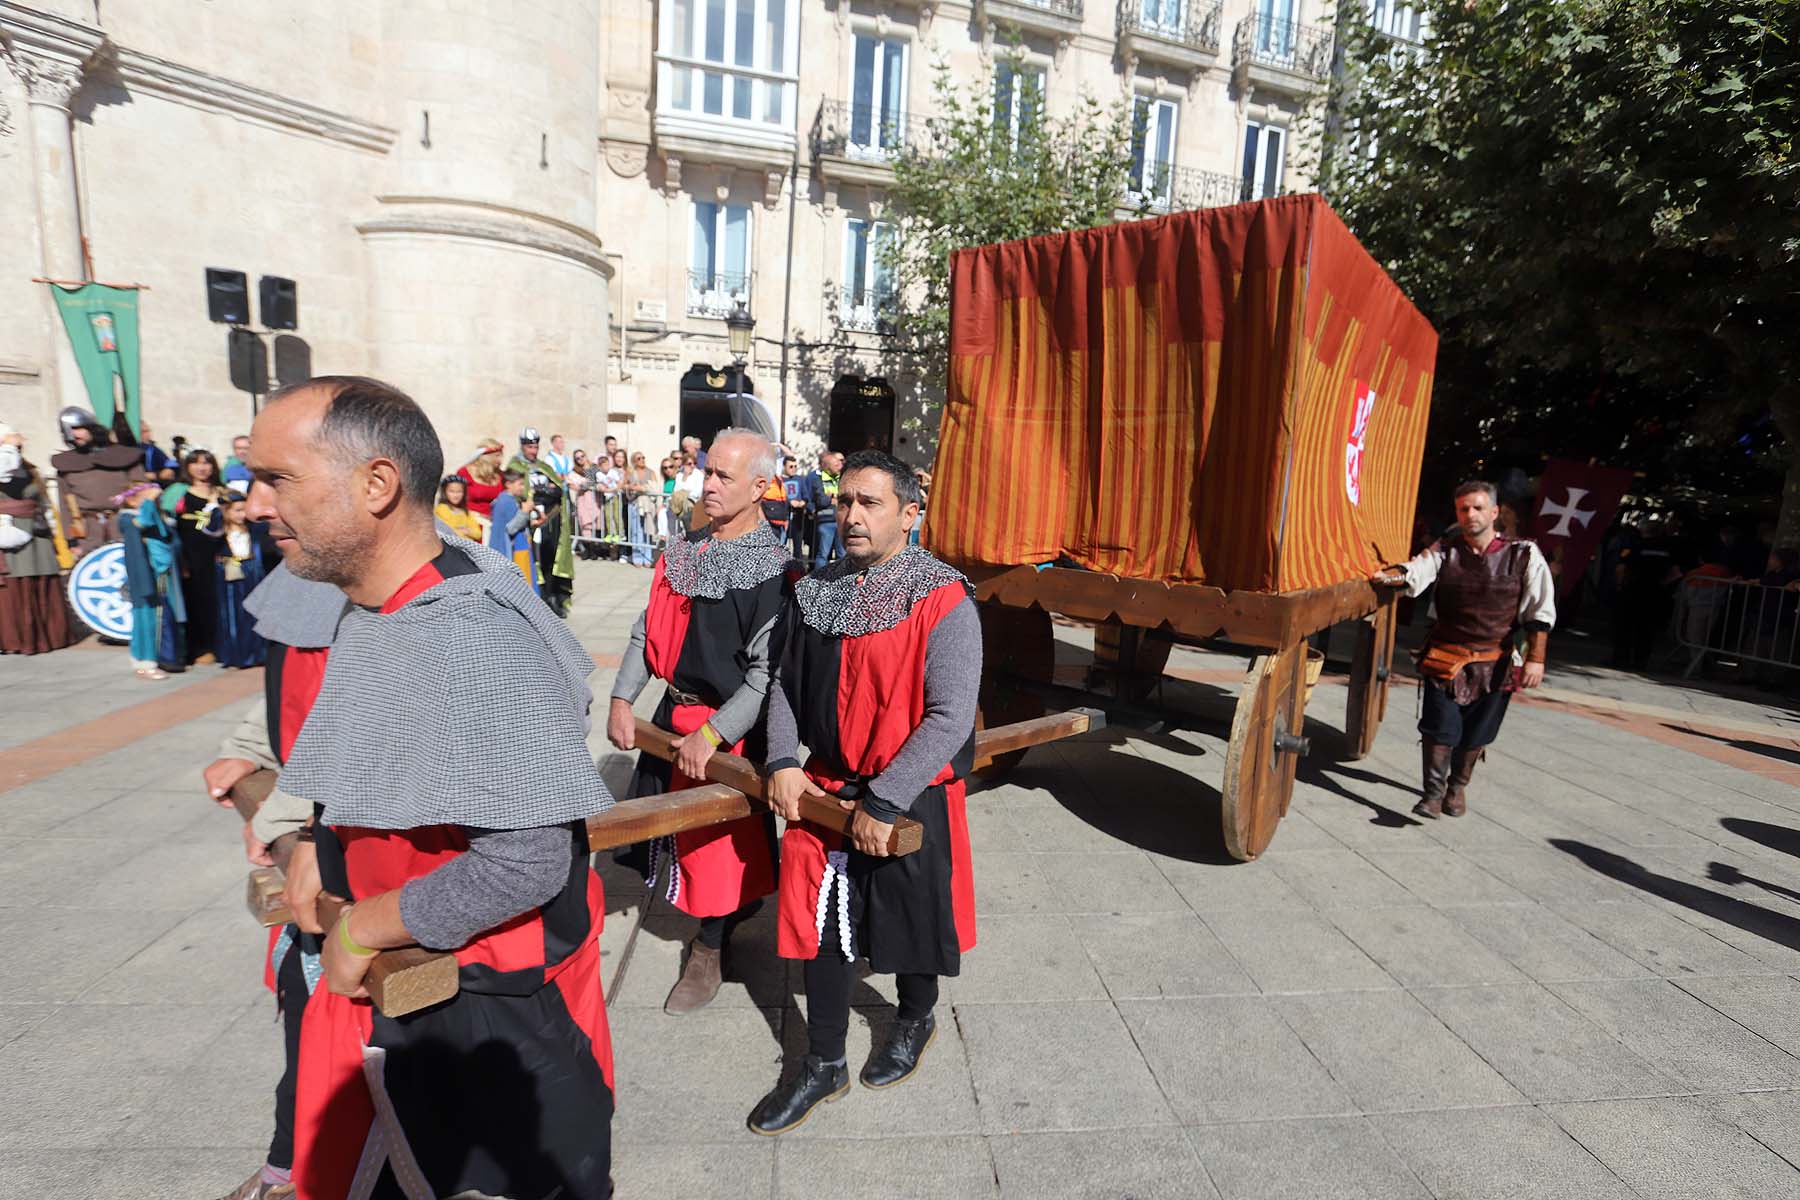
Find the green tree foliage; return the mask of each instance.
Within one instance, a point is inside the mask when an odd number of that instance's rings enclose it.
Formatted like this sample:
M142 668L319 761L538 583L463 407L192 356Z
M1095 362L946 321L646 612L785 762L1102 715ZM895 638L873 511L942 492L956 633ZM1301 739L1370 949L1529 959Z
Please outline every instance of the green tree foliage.
M1018 70L1018 89L995 89L993 76L964 82L953 77L946 62L933 65L934 113L894 161L895 178L888 195L892 233L878 251L902 289L900 324L909 349L941 372L948 369L949 253L960 248L1110 223L1124 200L1131 164L1131 124L1123 100L1109 107L1085 93L1071 113L1048 115L1035 75L1026 71L1016 48L996 55L996 73Z
M1423 48L1346 26L1345 71L1326 145L1324 187L1341 214L1444 335L1433 439L1470 456L1515 438L1552 453L1593 455L1650 471L1653 485L1743 491L1761 467L1785 467L1781 535L1800 539L1800 165L1794 150L1800 88L1800 4L1785 0L1426 0L1431 32Z

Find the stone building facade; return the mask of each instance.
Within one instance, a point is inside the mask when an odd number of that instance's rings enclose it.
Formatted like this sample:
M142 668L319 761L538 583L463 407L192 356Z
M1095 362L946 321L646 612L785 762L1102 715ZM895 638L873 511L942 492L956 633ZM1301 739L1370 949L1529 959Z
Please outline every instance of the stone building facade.
M32 277L141 283L143 409L164 442L175 432L220 451L249 423L254 397L231 386L224 326L208 320L204 276L208 267L293 278L298 285L300 355L282 359L287 372L371 372L405 387L432 411L453 466L485 435L511 440L524 423L592 447L608 432L656 458L680 437L737 418L725 316L740 305L757 324L746 376L768 422L804 453L879 443L922 463L935 443L933 381L892 354L884 320L888 290L875 257L894 142L930 115L933 63L1013 97L1033 72L1053 117L1086 94L1133 104L1146 146L1134 186L1152 210L1204 206L1306 185L1287 140L1302 105L1319 95L1331 66L1331 0L385 0L381 5L220 3L197 0L0 0L0 380L0 420L23 428L39 460L55 448L55 412L86 399L45 287ZM1012 66L1003 44L1017 35L1025 61Z
M996 89L996 108L1021 93L1020 71L1034 73L1050 117L1065 115L1085 95L1130 103L1145 143L1134 196L1121 198L1121 213L1213 206L1306 186L1305 157L1286 145L1303 106L1320 98L1331 70L1333 0L617 0L605 15L602 206L620 252L609 388L612 433L659 447L718 406L709 395L680 381L696 365L727 366L725 315L741 301L756 322L751 374L755 393L804 459L824 445L853 450L874 441L921 465L934 452L938 391L932 375L893 353L882 319L889 288L874 254L895 148L930 118L935 65L947 64L954 79Z

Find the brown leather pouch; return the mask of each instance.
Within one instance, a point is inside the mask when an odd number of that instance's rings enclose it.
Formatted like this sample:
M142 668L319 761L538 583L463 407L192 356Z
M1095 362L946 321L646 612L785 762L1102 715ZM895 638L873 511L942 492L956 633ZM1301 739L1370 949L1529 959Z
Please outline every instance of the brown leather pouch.
M1503 652L1499 644L1476 646L1432 643L1427 645L1418 663L1421 674L1447 684L1452 682L1460 671L1471 664L1497 661Z

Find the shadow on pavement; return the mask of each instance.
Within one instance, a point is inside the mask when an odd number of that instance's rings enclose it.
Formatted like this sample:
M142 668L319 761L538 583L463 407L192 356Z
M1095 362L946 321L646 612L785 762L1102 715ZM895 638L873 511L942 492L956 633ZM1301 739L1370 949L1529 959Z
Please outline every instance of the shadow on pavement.
M1748 884L1796 902L1800 902L1800 893L1784 886L1749 875L1732 865L1715 861L1708 864L1708 876L1711 880L1731 886L1742 884Z
M1303 760L1297 774L1298 780L1344 798L1371 811L1370 823L1381 827L1401 828L1421 825L1420 821L1399 810L1391 808L1349 789L1339 778L1381 785L1412 795L1419 794L1416 790L1379 775L1338 762L1316 762L1310 757Z
M1687 735L1721 743L1743 751L1773 759L1791 766L1800 767L1800 750L1770 744L1750 739L1728 737L1666 722L1664 728Z
M1721 826L1727 831L1745 839L1787 854L1800 857L1800 831L1759 821L1739 818L1727 817L1720 820Z
M1221 826L1221 800L1218 788L1188 772L1133 754L1113 755L1105 788L1073 782L1071 771L1051 757L1029 758L1005 778L1004 783L1045 792L1061 807L1101 833L1131 847L1190 862L1227 865L1236 863L1225 851ZM1196 749L1183 743L1189 753Z
M1576 858L1595 871L1668 901L1734 926L1789 949L1800 949L1800 920L1765 908L1654 872L1623 856L1582 842L1558 838L1548 840L1553 847Z

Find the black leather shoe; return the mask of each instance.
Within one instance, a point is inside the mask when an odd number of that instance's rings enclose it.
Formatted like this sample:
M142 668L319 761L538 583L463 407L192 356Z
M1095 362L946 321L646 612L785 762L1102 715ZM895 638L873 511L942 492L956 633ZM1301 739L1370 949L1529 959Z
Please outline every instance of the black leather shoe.
M910 1077L915 1072L924 1053L934 1038L937 1027L934 1014L929 1013L923 1018L912 1020L896 1020L890 1030L886 1043L872 1058L860 1075L862 1085L871 1089L880 1089L895 1085Z
M758 1103L748 1118L748 1128L755 1133L771 1137L786 1132L802 1124L819 1103L833 1101L847 1093L849 1086L847 1066L843 1063L828 1066L815 1056L807 1055L797 1073L781 1083Z

